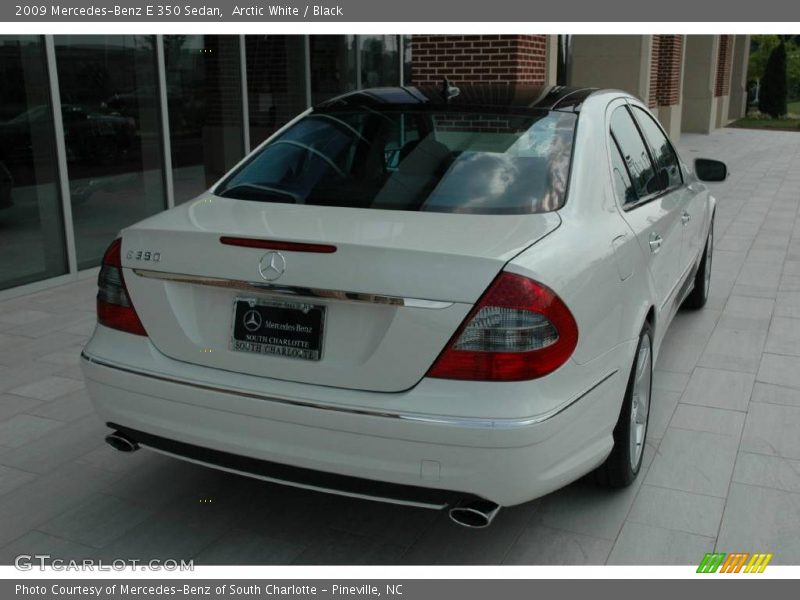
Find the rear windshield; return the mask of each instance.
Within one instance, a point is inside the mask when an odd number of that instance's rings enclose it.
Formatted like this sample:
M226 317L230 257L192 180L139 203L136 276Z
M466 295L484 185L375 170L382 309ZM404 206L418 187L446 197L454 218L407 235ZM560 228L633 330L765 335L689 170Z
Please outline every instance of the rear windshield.
M523 115L483 112L418 110L374 110L368 107L313 112L290 127L258 151L214 191L221 196L255 201L394 210L487 214L523 214L555 211L563 206L577 115L545 111Z

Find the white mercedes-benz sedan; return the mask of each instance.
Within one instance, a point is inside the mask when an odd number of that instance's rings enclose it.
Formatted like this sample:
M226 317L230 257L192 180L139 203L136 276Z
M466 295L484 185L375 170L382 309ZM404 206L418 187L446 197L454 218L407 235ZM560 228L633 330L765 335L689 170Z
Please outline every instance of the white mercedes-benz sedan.
M631 484L641 467L650 410L652 368L669 325L679 307L702 308L709 294L715 201L702 181L722 181L727 175L725 164L705 158L687 166L644 104L624 92L560 87L454 86L445 81L441 86L370 89L342 95L310 109L269 138L204 195L124 229L105 254L99 276L96 330L83 352L82 366L97 412L112 431L106 441L123 452L144 447L193 462L270 481L363 498L449 510L454 521L473 528L489 525L501 506L516 505L551 492L592 471L610 488Z

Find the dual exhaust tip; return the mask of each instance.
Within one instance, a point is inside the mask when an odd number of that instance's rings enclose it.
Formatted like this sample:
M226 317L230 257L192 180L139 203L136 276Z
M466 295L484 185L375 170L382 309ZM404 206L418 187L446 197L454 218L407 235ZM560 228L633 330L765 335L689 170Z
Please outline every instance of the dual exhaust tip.
M131 453L139 449L139 445L136 441L117 431L106 436L105 441L115 449L121 452Z
M500 506L490 501L481 499L471 499L469 500L461 500L449 509L449 517L455 523L461 526L472 529L480 529L489 527L500 510ZM106 436L104 441L120 452L130 453L138 450L140 446L137 442L121 432L117 431Z
M449 518L455 523L461 526L472 529L481 529L489 527L499 512L501 507L497 504L487 500L479 499L461 500L449 509Z

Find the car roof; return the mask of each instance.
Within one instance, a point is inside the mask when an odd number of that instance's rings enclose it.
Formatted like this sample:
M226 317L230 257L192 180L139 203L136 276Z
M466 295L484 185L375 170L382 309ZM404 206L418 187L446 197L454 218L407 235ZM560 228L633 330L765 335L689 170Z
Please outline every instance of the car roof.
M554 110L578 112L585 99L593 93L597 92L599 88L563 86L549 86L530 84L508 84L502 83L468 84L443 82L437 85L384 87L370 88L349 92L317 104L314 110L324 110L362 106L378 109L392 106L408 108L438 108L514 110Z

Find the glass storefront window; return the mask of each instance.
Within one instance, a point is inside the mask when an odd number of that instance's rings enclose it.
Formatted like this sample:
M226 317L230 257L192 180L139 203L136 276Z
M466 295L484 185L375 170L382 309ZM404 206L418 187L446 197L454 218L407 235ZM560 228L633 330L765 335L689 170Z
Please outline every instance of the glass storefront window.
M162 35L166 89L160 88L156 35L54 35L55 65L47 65L44 36L0 36L0 162L0 289L68 273L67 230L73 229L78 269L96 266L113 237L123 228L167 207L161 97L166 95L174 198L177 204L203 193L243 157L246 139L253 148L311 104L361 87L388 86L411 82L411 36L385 35ZM72 210L72 223L64 223L48 69L53 69L58 82L67 170L66 177ZM242 66L247 74L247 103L242 102ZM248 111L249 131L244 131L244 106ZM245 43L244 66L240 43Z
M285 123L296 116L306 108L305 69L305 45L303 36L275 35L247 35L246 40L246 50L248 101L251 147L255 147Z
M0 36L0 171L0 290L65 273L67 269L61 201L57 173L52 112L43 40L41 36Z
M397 35L359 35L361 58L361 88L399 85L399 47Z
M67 35L54 37L61 104L78 267L87 268L99 264L105 249L119 230L165 208L162 150L156 64L155 36L121 35Z
M239 37L230 35L164 35L168 105L175 201L180 203L202 193L243 157L244 148Z
M334 96L356 89L356 35L314 35L309 37L312 98L312 103L316 104Z

